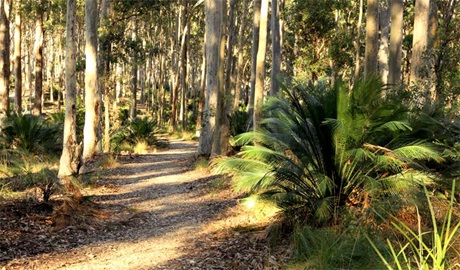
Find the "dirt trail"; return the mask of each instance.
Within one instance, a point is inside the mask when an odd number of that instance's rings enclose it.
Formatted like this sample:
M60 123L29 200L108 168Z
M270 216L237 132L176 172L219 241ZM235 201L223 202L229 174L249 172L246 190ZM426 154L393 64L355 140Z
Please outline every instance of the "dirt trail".
M263 268L269 252L263 242L253 235L233 234L230 239L222 227L233 227L232 218L228 216L228 211L236 205L235 195L228 191L210 188L217 177L193 169L196 155L196 143L177 140L172 140L168 150L152 154L120 158L121 165L102 174L99 188L87 191L93 201L109 212L112 222L100 229L89 227L75 237L76 229L68 228L60 233L68 233L75 236L65 246L60 239L54 252L41 254L23 259L16 259L9 262L5 269L249 269ZM273 256L272 266L277 265Z

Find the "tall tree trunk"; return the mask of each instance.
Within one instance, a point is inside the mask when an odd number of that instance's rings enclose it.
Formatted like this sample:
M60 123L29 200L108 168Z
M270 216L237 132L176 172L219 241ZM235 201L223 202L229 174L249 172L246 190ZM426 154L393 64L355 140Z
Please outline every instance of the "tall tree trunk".
M10 52L9 48L10 40L9 21L11 0L1 0L0 3L0 130L4 123L6 114L9 110L9 90L10 68Z
M34 103L32 113L36 116L41 115L42 111L42 106L43 84L43 44L44 40L43 25L44 14L43 7L38 7L37 12L36 24L35 43L34 51L35 59L35 88Z
M272 41L272 63L271 78L271 82L270 95L273 96L277 95L280 87L279 82L280 78L279 78L281 71L281 34L279 12L279 0L272 0L271 13L271 19Z
M437 62L434 50L435 50L435 45L437 40L438 22L438 9L436 1L432 1L430 5L429 32L428 30L428 46L429 50L427 58L428 58L429 69L428 80L429 90L428 88L429 93L429 97L432 103L438 102L439 96L437 90L437 81L436 62Z
M206 44L203 45L202 54L202 62L201 69L199 97L198 109L198 113L196 127L196 133L199 137L202 127L203 110L205 101L206 79ZM205 32L205 38L204 38L206 41L206 34Z
M21 48L22 43L21 30L21 1L16 0L16 14L15 18L14 39L14 65L15 89L15 110L19 115L22 111L22 79Z
M130 114L130 118L134 119L135 118L137 117L137 98L138 76L138 63L137 54L138 53L134 52L132 58L132 62L131 75L130 73L131 79L130 87L131 89L131 97ZM139 22L135 21L134 31L132 34L132 40L134 41L137 39L138 23Z
M98 89L97 54L98 43L97 41L98 15L97 0L85 0L86 41L85 50L86 59L85 80L85 119L84 130L83 167L85 163L101 152L98 133L100 122L101 101ZM85 173L86 168L82 168L82 173Z
M252 39L251 62L251 86L249 95L248 110L250 126L247 128L250 128L253 124L254 107L256 76L257 57L259 45L260 23L261 0L253 0L253 34Z
M219 56L219 50L222 27L221 29L222 19L222 0L205 0L206 32L206 84L206 89L205 102L202 119L202 127L200 135L198 150L198 154L207 156L211 155L213 139L213 133L215 128L217 105L217 94L219 85L218 80Z
M187 61L188 63L187 55L187 51L189 38L188 11L188 2L183 0L182 3L183 8L182 15L182 35L180 51L180 58L179 65L178 69L180 73L180 84L181 90L180 113L181 129L185 132L186 126L186 106L187 78L188 74L187 73Z
M390 4L391 0L379 0L379 9L380 17L379 15L380 33L380 41L378 55L379 71L382 82L386 84L388 80L389 64L389 42L390 20Z
M267 31L268 9L268 0L262 0L261 6L260 19L259 40L257 56L256 67L255 94L254 92L254 107L253 124L254 130L256 130L263 116L262 114L264 94L265 65L265 61L267 45Z
M392 0L391 9L391 30L390 37L389 72L388 83L394 85L400 84L401 82L402 49L403 27L403 11L404 9L403 4L403 0Z
M241 79L244 73L244 47L245 37L244 33L246 26L246 21L248 10L247 6L249 0L243 0L242 12L242 16L240 18L240 22L241 20L238 36L238 55L236 71L235 90L234 102L233 107L233 111L237 111L239 106L241 94L242 87L241 86Z
M227 155L227 149L229 138L229 122L227 116L227 103L226 98L228 95L225 83L225 49L227 41L227 36L231 34L226 32L228 22L227 21L227 1L222 1L221 22L221 34L219 51L218 60L219 65L218 68L218 86L217 99L216 122L213 137L213 142L212 146L211 157L223 155ZM227 76L231 76L228 73Z
M379 16L378 11L378 0L367 0L366 21L366 45L365 49L364 70L364 77L366 78L373 75L377 75L378 57L378 32L379 34L378 19Z
M355 79L359 77L361 69L361 32L362 26L363 12L364 0L359 0L359 13L357 25L357 33L355 43L355 64L354 77Z
M109 111L110 107L110 100L108 88L106 86L110 70L110 50L111 44L105 43L106 44L99 43L98 67L99 87L99 93L103 95L104 119L104 151L107 152L110 150L110 115ZM101 6L100 17L100 22L99 20L100 27L109 27L109 14L110 0L102 0ZM102 117L102 113L100 113L101 119ZM102 119L99 121L102 122Z
M429 63L427 62L428 40L429 19L430 13L430 0L415 0L414 17L414 26L412 51L410 75L410 85L418 88L420 98L417 101L421 107L430 104L429 96L429 90L430 88L428 79L429 69Z
M58 176L61 180L61 184L67 184L64 177L72 175L78 172L78 167L80 160L80 153L77 141L76 132L76 127L77 123L76 118L76 39L76 0L67 0L66 31L66 41L65 72L66 104L64 128L63 147L62 156L61 154Z

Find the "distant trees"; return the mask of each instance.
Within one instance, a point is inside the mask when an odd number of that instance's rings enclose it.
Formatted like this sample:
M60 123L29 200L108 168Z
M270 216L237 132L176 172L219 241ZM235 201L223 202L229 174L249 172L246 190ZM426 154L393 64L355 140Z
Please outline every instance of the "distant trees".
M279 93L278 80L330 83L339 78L353 84L354 78L373 74L382 76L382 80L404 89L411 85L410 92L420 96L429 96L429 104L440 102L453 105L460 91L460 82L455 74L458 67L459 34L454 31L459 25L456 19L459 9L458 1L438 1L418 0L414 2L398 0L337 1L331 0L250 0L213 2L212 10L207 9L208 1L191 2L183 0L148 0L144 1L100 0L100 11L88 4L85 11L77 2L75 37L75 92L77 109L86 106L84 132L77 127L79 134L84 134L85 159L104 150L109 151L110 135L119 124L120 115L127 111L130 118L136 118L140 108L145 109L158 124L172 132L194 130L201 134L199 152L205 155L225 155L228 148L228 128L239 124L247 130L253 128L263 116L260 108L267 100L267 96ZM63 104L67 105L67 91L64 87L66 78L64 37L66 33L63 0L18 1L11 7L11 0L3 0L0 22L6 27L16 18L14 43L10 44L9 31L1 32L0 54L0 110L9 110L9 89L13 84L8 71L14 70L15 111L42 115L50 111L50 103L58 111ZM221 15L219 29L211 30L205 15L210 16L211 12ZM252 119L233 123L229 121L236 111L247 114ZM13 52L14 45L14 69L9 68L9 53ZM86 28L93 24L92 35L85 36ZM85 50L87 42L99 50ZM215 37L205 36L205 29ZM218 43L218 52L213 46Z

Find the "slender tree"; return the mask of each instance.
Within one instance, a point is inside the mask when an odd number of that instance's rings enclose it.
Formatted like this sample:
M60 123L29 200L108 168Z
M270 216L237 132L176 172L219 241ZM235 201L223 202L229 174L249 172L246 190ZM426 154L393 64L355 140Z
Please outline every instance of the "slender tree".
M42 114L42 109L43 84L43 55L44 33L43 25L44 15L44 5L39 5L36 10L35 33L35 43L34 47L35 63L35 86L34 103L32 111L33 115L37 116Z
M379 0L379 12L380 38L378 56L378 63L379 73L382 81L386 84L388 79L389 67L389 42L390 20L390 0Z
M243 73L244 65L244 48L245 36L244 34L246 26L247 18L248 8L247 8L249 0L243 0L242 10L242 14L240 18L241 23L240 24L238 36L238 54L236 70L235 89L234 93L235 91L233 110L237 111L239 106L241 93L241 83L244 72Z
M260 22L261 0L253 0L253 33L252 38L251 61L251 86L249 96L248 109L248 113L250 117L250 121L252 126L254 112L255 98L256 71L257 61L257 57L259 46Z
M272 41L272 61L271 78L271 82L270 95L274 96L278 94L280 86L279 83L279 78L281 71L281 34L279 12L279 0L272 0L271 13L271 19Z
M390 41L389 64L389 71L388 84L399 84L401 81L402 48L403 28L403 0L392 0L391 9L391 26Z
M428 48L428 35L430 11L430 0L415 0L414 17L414 23L413 38L412 51L410 75L410 85L418 88L421 98L417 101L421 104L429 103L428 96L429 98L429 91L430 87L428 82L429 66L427 54Z
M9 109L9 89L10 67L10 53L9 49L10 39L9 21L11 0L0 0L0 127L2 127L4 122L5 114Z
M14 32L14 69L13 67L15 82L15 110L19 115L22 111L22 75L21 52L22 39L21 32L21 13L22 15L21 6L21 1L17 0L15 6L16 10Z
M215 139L213 133L215 128L217 105L218 80L219 58L219 49L221 36L222 12L223 0L205 0L206 32L206 84L206 88L205 101L202 118L202 128L200 133L200 137L198 149L199 154L207 156L211 155L213 140Z
M86 162L91 159L97 154L101 153L103 149L98 149L98 131L100 123L99 118L101 102L98 90L97 54L97 35L98 15L97 0L86 0L85 3L86 39L85 52L86 58L85 81L85 113L84 136L83 161L83 166L85 166ZM86 168L82 167L82 173L84 173Z
M356 38L354 43L355 47L355 61L354 78L358 78L360 74L361 68L361 33L363 16L364 4L364 0L359 0L359 12L357 26L357 33Z
M268 0L262 0L261 4L260 15L259 41L258 45L256 65L255 93L254 94L254 106L253 123L254 129L257 129L259 123L262 118L262 108L264 96L264 90L265 68L265 63L267 44L268 3Z
M66 42L65 71L66 104L64 128L63 150L60 161L58 176L61 180L61 184L67 184L64 177L77 173L78 167L80 160L80 152L77 141L76 132L76 61L76 0L67 0L66 31Z
M378 37L379 31L378 16L379 18L378 9L378 0L367 0L366 21L366 45L365 49L364 70L364 77L377 74L378 58Z

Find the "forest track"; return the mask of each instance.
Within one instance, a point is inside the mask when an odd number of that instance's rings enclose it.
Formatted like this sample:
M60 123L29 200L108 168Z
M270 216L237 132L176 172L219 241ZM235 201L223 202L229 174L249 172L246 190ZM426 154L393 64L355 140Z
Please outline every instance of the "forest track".
M19 258L14 258L3 265L3 269L268 269L280 269L282 257L271 255L263 238L252 230L245 232L236 232L235 228L243 228L253 221L249 216L242 217L237 201L238 197L227 188L215 187L216 183L223 183L220 178L202 170L195 170L194 166L197 155L195 142L172 140L169 149L152 154L120 157L119 166L101 171L97 177L97 187L84 192L101 210L102 221L83 226L71 226L59 231L48 230L42 238L52 239L42 245L51 245L47 249L32 256L24 254ZM258 227L253 224L251 228Z

